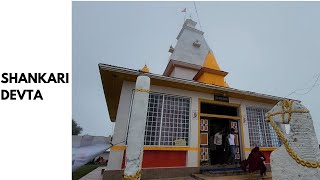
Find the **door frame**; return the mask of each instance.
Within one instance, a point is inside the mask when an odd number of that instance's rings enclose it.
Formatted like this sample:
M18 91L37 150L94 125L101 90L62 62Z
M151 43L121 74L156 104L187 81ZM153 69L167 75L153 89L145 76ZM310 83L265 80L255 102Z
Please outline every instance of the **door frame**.
M240 160L241 160L245 157L244 140L243 120L243 118L241 108L241 104L232 103L217 101L208 99L204 99L200 98L198 100L198 167L200 167L200 159L201 161L200 154L201 150L200 141L200 123L201 117L213 117L223 119L236 120L238 121L238 125L240 128L239 135L241 140L240 141L240 147L241 153L240 151L241 156ZM211 114L201 113L201 103L203 103L203 102L212 104L221 105L225 106L236 107L238 112L238 116L219 115L215 114Z

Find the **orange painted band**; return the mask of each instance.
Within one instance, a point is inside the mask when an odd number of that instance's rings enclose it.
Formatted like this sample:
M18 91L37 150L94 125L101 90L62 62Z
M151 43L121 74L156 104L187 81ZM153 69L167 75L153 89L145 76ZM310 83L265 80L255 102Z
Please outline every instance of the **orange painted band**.
M273 151L278 148L272 148L262 147L258 149L261 151ZM245 148L244 147L245 151L250 151L254 148Z
M165 147L149 146L144 146L144 150L153 150L170 151L198 151L198 148L196 147ZM115 146L111 147L111 150L125 150L126 148L126 146L122 146L118 145L120 146Z

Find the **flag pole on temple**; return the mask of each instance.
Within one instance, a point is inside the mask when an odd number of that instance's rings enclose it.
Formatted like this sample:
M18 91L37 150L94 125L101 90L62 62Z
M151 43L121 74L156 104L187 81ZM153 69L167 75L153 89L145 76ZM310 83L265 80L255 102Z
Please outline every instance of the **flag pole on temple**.
M186 8L185 8L180 12L184 12L184 22L186 18Z

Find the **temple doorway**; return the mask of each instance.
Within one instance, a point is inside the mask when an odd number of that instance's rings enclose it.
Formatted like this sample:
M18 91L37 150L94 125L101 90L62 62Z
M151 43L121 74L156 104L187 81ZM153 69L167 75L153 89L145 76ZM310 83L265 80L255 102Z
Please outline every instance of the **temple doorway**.
M227 147L226 149L227 143L226 138L230 128L229 124L229 120L225 119L212 118L208 117L209 123L209 140L208 144L209 150L209 163L210 165L223 164L228 163L226 162L228 155ZM222 131L221 136L219 135L216 136L216 142L219 144L221 140L221 145L219 146L215 145L214 142L215 138L214 138L216 134Z
M201 102L200 113L200 166L208 166L229 163L228 159L230 155L229 146L227 142L227 136L230 132L232 127L235 130L234 135L235 135L236 153L234 159L235 165L241 161L241 148L242 146L240 142L241 134L239 128L240 126L239 122L240 118L239 113L239 107L233 106L228 106L228 103L222 103L218 102L216 105L215 103ZM223 130L225 131L219 137L221 142L221 146L214 145L214 138L215 134Z

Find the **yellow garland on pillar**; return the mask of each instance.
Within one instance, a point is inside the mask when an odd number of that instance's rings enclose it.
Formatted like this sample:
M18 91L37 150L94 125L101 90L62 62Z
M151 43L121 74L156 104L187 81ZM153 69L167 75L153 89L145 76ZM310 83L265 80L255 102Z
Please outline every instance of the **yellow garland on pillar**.
M320 168L320 162L308 161L301 159L297 154L290 146L287 140L275 123L272 118L272 116L277 115L281 115L282 118L281 123L289 123L291 119L291 114L294 113L307 113L310 111L304 110L292 110L292 108L293 100L284 100L282 106L282 112L271 113L267 113L266 117L275 131L277 135L284 145L289 155L299 164L306 167L311 168ZM285 113L288 113L288 122L285 122Z
M134 89L135 91L140 92L145 92L149 93L150 91L151 90L143 89Z
M123 180L139 180L141 176L141 171L138 171L135 175L127 176L125 175L123 176Z

